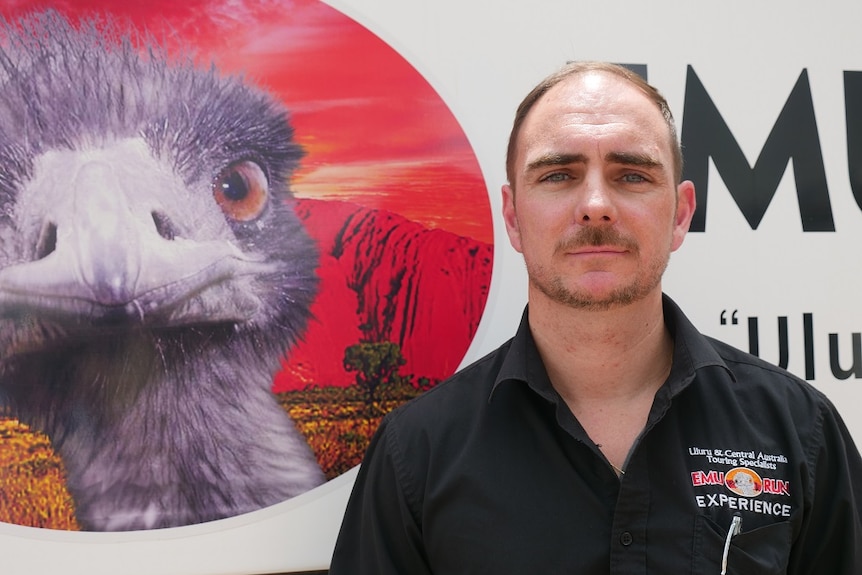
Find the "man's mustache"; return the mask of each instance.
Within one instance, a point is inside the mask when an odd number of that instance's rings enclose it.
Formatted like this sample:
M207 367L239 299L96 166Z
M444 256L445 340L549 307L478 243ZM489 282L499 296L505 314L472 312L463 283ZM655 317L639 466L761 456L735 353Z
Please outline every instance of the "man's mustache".
M630 237L622 234L613 228L607 227L584 227L579 230L576 235L561 239L557 244L557 251L563 251L568 252L587 247L595 247L606 246L620 248L636 253L640 249L637 241Z

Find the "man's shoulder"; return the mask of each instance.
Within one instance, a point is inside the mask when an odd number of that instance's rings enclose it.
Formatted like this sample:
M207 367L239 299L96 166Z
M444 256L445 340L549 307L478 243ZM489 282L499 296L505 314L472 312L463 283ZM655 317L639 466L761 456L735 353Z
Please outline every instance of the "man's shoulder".
M387 417L387 424L401 427L425 427L430 425L437 429L443 428L449 423L453 424L464 418L475 418L480 410L487 404L504 360L511 344L509 340L496 349L462 369L424 393L393 410Z
M826 395L807 381L783 368L719 340L706 336L706 338L725 363L733 377L733 386L737 392L763 395L780 396L785 401L801 403L810 407L814 404L831 405Z
M783 387L817 395L823 395L806 381L788 371L757 356L701 332L688 318L681 309L672 299L665 295L663 301L666 320L670 325L678 344L674 361L681 360L682 363L701 374L710 373L711 369L704 372L703 368L719 368L718 373L726 373L730 375L730 381L750 387L771 386Z

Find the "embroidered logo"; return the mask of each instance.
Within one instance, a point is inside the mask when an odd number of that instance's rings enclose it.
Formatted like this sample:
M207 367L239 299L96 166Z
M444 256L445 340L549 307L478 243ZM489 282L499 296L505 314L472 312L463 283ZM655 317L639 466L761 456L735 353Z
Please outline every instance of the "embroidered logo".
M691 483L695 490L695 503L699 508L722 507L746 512L783 517L790 517L792 510L791 503L787 498L791 497L791 482L787 479L777 478L785 473L785 465L789 462L784 455L745 450L732 450L694 447L690 447L688 455L696 460L700 460L701 468L690 472ZM762 474L771 476L765 478Z

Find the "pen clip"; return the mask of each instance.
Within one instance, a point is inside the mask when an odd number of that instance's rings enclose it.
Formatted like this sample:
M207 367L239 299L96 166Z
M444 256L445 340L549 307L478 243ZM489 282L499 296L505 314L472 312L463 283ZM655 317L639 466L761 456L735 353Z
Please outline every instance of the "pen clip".
M720 575L726 575L728 558L731 540L735 536L741 532L741 525L742 519L739 514L735 514L730 525L730 527L726 537L722 558Z

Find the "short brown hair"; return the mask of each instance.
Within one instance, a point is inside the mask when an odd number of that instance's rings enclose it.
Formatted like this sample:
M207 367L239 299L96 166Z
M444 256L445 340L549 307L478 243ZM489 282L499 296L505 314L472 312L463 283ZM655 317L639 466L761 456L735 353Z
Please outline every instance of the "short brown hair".
M605 62L589 61L571 62L544 79L529 92L517 109L507 148L506 171L509 184L514 186L514 159L518 137L525 118L537 102L553 87L567 78L580 74L593 71L606 72L622 78L641 90L647 97L657 105L668 127L673 157L673 172L676 183L680 183L682 176L683 158L672 113L664 96L640 76L624 66Z

